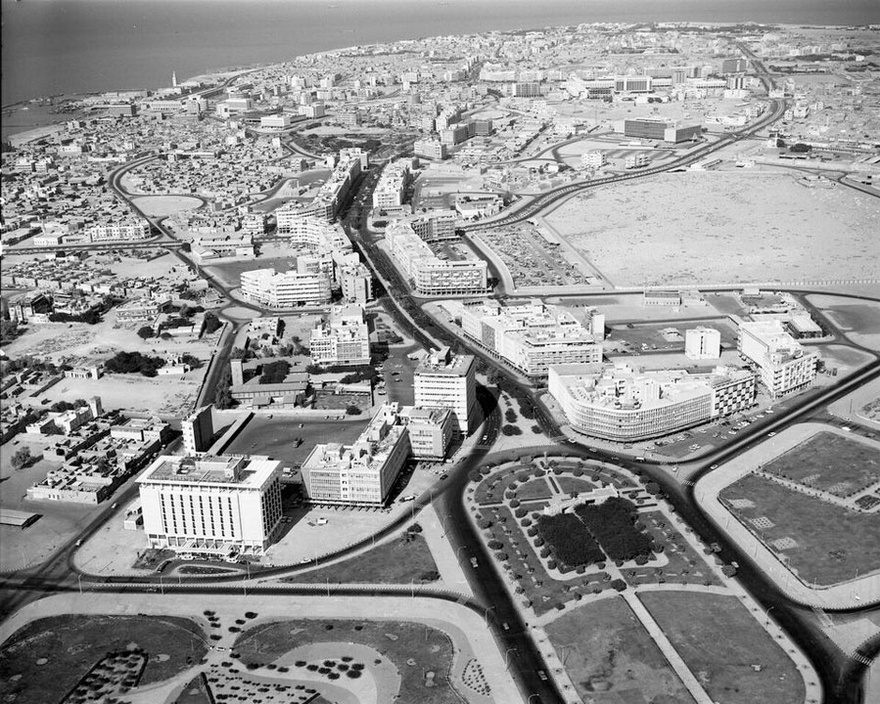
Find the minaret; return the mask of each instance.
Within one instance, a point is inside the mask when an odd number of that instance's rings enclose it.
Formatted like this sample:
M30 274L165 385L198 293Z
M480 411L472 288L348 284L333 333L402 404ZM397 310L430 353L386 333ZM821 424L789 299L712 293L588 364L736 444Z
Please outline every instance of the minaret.
M176 71L172 73L172 87L177 87L177 84Z

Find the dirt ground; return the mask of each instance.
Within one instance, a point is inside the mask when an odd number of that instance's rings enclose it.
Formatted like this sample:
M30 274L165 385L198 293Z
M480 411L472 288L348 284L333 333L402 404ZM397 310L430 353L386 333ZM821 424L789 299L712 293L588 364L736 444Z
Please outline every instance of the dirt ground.
M844 188L808 188L799 184L792 175L751 169L748 173L712 172L678 173L601 188L589 198L572 199L547 216L547 220L616 285L724 283L876 278L876 233L880 227L880 207L876 200Z
M135 203L146 215L154 217L163 217L172 215L185 210L191 210L196 209L202 206L202 201L196 198L184 196L145 196L134 200Z

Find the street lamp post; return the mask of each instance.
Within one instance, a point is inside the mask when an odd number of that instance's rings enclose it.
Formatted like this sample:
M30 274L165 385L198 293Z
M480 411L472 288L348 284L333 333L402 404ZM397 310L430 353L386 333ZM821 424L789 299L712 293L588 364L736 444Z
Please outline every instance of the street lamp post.
M508 671L509 669L509 657L511 652L515 652L518 650L514 647L513 647L506 649L505 658L505 666Z

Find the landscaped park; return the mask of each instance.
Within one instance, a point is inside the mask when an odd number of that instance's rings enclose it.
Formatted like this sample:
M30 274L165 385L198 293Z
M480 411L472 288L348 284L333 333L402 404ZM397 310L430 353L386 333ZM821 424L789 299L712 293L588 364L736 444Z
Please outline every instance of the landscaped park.
M34 621L20 630L0 648L0 700L24 704L89 701L100 692L118 697L135 686L142 686L168 679L201 662L207 651L205 638L200 627L188 619L164 616L143 617L66 615Z
M327 682L354 688L361 679L369 680L375 689L390 700L396 692L400 701L427 704L458 704L461 700L450 682L449 674L453 659L453 643L445 633L425 625L407 622L342 620L291 620L258 625L244 632L234 645L234 653L251 670L272 665L324 677Z
M648 481L643 486L624 472L574 457L525 457L498 468L485 467L471 478L479 480L472 492L476 521L494 555L513 580L522 604L539 616L555 609L559 610L609 589L621 591L632 585L675 583L709 586L720 584L717 576L683 534L666 513L660 510L655 485ZM548 513L543 512L552 504L555 508Z

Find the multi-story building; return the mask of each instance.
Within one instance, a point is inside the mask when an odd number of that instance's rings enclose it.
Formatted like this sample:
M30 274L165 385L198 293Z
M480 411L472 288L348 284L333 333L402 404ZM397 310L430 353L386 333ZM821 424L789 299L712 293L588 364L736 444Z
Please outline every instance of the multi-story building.
M653 118L641 118L637 119L625 119L624 124L624 136L629 137L647 139L660 140L671 143L678 143L699 138L702 133L702 126L698 124L681 126L663 119Z
M599 150L591 150L584 153L581 157L580 164L581 168L588 169L597 169L608 164L606 152Z
M405 406L401 410L402 421L406 426L409 438L411 456L416 459L426 459L439 460L444 459L454 436L457 425L453 411L448 408L431 408L409 407Z
M476 411L476 383L475 379L476 367L474 357L470 355L454 355L447 346L438 350L433 350L417 368L414 375L414 392L415 406L421 408L446 408L452 411L459 430L466 435L470 430Z
M320 253L327 253L337 251L351 251L351 243L343 228L337 223L331 223L319 218L304 214L300 207L288 204L275 211L277 226L277 234L281 236L290 237L292 243L306 245Z
M373 299L372 274L366 265L360 262L357 254L351 254L340 256L334 255L335 276L340 286L342 296L345 301L363 306Z
M369 332L362 307L355 305L333 306L328 321L323 321L311 331L309 348L313 363L317 365L359 365L368 364L370 360Z
M202 457L160 456L137 478L144 520L144 530L152 547L173 549L179 553L228 557L234 554L263 554L276 536L282 517L280 463L261 456L208 456Z
M707 421L713 418L730 415L749 408L755 400L755 375L749 371L720 367L708 374L689 374L685 370L637 371L625 365L588 364L584 365L555 365L550 368L548 383L550 393L559 404L573 429L590 436L621 442L631 442L669 434Z
M721 69L721 74L742 73L749 71L749 63L748 59L742 58L738 58L736 59L726 59L722 60Z
M382 174L377 183L372 196L373 207L387 211L399 211L403 205L405 193L411 177L412 160L395 160L387 165L383 170Z
M337 442L317 444L300 467L304 489L309 502L319 504L369 506L383 506L410 452L408 431L405 426L399 423L397 404L384 405L353 445L347 446Z
M385 236L394 258L419 294L433 296L460 295L474 295L487 292L488 283L488 270L486 261L477 259L455 261L443 260L436 256L430 248L415 232L411 225L403 221L395 221L387 226Z
M151 227L149 222L145 220L131 220L115 223L102 223L84 227L84 233L92 242L107 241L147 240L151 235Z
M753 322L742 321L739 326L738 347L740 354L756 363L760 370L760 380L774 398L805 388L811 384L817 374L818 353L805 350L785 329L783 321L776 319Z
M456 213L452 210L445 209L441 210L432 210L415 214L405 219L419 237L426 242L457 239L456 228Z
M620 93L630 93L637 92L641 93L653 91L653 77L645 75L639 75L635 76L623 76L615 78L614 85L614 90Z
M460 322L464 334L529 377L545 377L551 365L602 362L601 336L604 332L604 317L593 310L587 312L589 318L581 322L570 312L560 307L544 305L539 299L523 304L504 307L498 301L484 301L477 304L467 305L456 302L446 306Z
M413 151L415 155L440 161L447 158L447 145L437 139L427 138L426 139L416 140L413 146Z
M707 359L718 359L721 355L721 336L719 331L713 328L700 327L685 330L685 355L690 359L698 360Z
M519 98L536 98L541 97L542 93L541 84L538 82L518 82L508 85L508 91L511 96Z
M368 162L368 154L357 148L341 149L338 159L329 178L320 188L313 201L307 205L289 205L279 209L290 220L310 216L322 218L326 220L333 220L348 196L352 185ZM333 165L333 158L328 161Z
M331 286L329 277L325 272L309 273L290 272L276 273L273 267L241 273L241 293L249 300L274 308L289 308L304 304L326 304L331 298Z
M213 405L207 405L195 410L191 415L181 421L181 427L183 438L184 453L189 456L196 456L201 455L208 451L214 434L213 417Z

